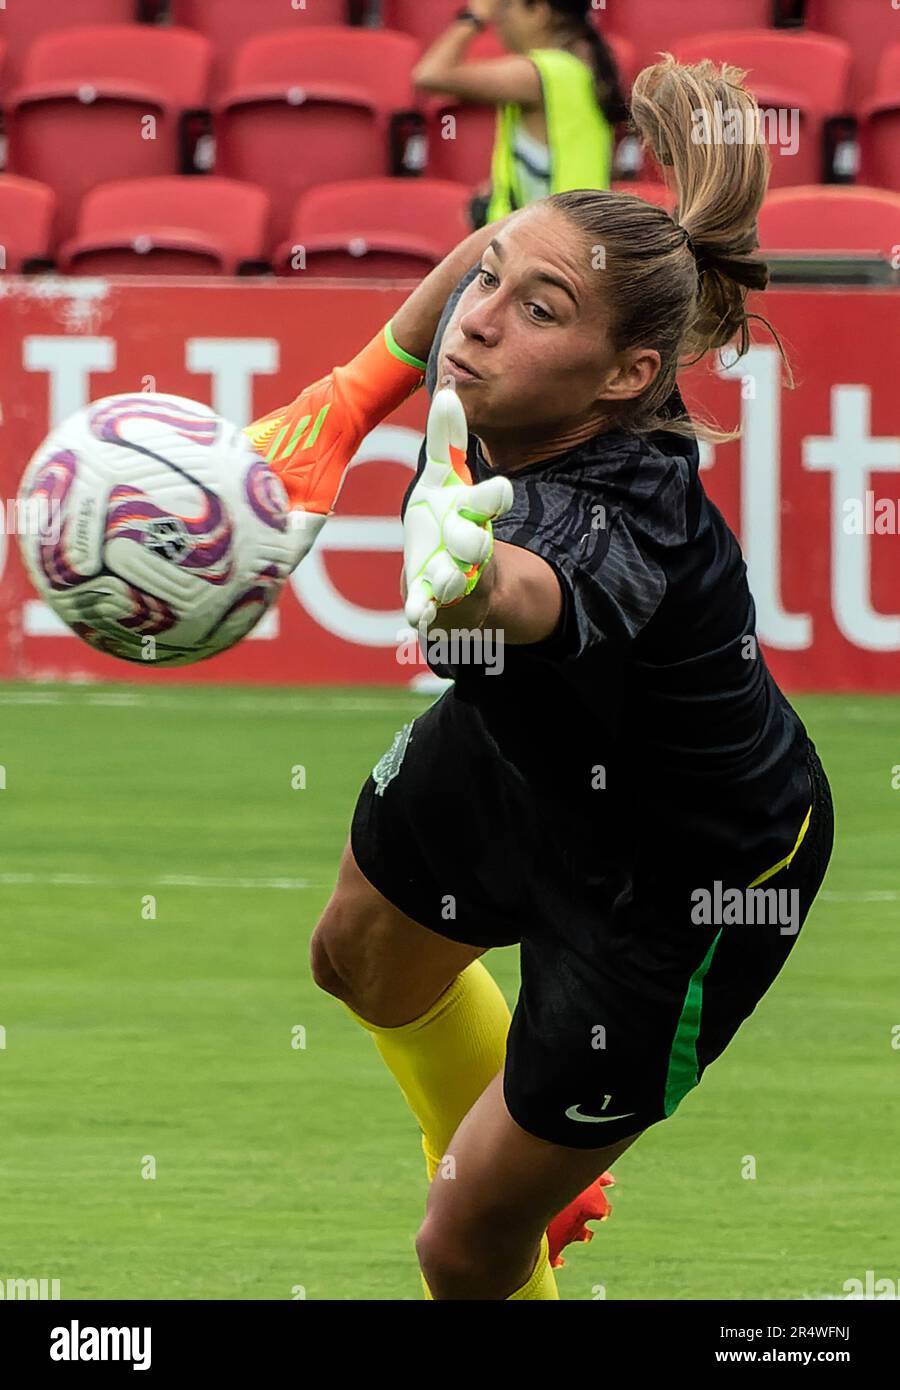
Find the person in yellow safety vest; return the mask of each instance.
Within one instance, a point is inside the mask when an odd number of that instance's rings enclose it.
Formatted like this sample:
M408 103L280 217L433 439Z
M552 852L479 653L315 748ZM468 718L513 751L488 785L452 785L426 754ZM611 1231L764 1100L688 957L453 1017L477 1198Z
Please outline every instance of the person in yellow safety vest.
M581 188L609 188L611 178L615 123L627 116L627 105L613 55L591 20L592 0L470 0L447 30L436 39L412 72L416 87L452 95L464 102L498 105L497 125L490 180L473 199L472 219L475 226L494 221L531 202L554 193ZM473 38L493 23L509 54L481 61L466 61L465 54Z

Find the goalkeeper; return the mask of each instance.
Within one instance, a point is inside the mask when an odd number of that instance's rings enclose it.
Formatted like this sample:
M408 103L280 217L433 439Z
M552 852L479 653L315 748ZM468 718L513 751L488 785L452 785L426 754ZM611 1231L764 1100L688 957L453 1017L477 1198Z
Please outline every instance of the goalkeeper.
M549 197L470 238L433 276L458 275L438 324L428 325L427 280L393 320L393 335L435 391L427 444L404 503L405 607L410 623L494 629L507 643L502 674L467 665L435 668L455 683L400 734L361 789L335 889L312 938L313 975L369 1031L420 1124L431 1187L416 1245L427 1294L437 1299L540 1300L558 1297L551 1263L589 1215L602 1215L605 1171L647 1128L671 1116L760 1001L785 963L824 877L834 837L829 784L804 726L774 682L755 640L755 611L739 546L700 483L697 433L675 385L679 365L734 342L740 354L750 348L748 291L766 286L766 266L755 257L757 216L767 188L768 156L762 144L704 145L691 139L699 110L712 122L717 104L756 113L740 72L706 63L686 69L668 59L637 77L632 120L677 192L678 218L627 195L578 190ZM522 985L513 1020L480 957L493 946L520 944ZM324 516L329 486L311 508L301 485L294 504ZM481 262L459 266L482 235ZM289 488L303 472L283 459Z

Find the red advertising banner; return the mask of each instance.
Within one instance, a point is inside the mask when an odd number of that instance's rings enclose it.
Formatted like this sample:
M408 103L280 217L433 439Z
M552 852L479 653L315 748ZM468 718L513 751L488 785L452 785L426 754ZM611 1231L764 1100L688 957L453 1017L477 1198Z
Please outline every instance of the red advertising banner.
M681 382L691 409L727 428L742 426L741 440L703 448L704 484L741 539L757 606L758 631L777 679L789 690L900 691L900 390L894 377L900 342L900 292L876 290L771 291L761 309L783 336L797 382L789 390L777 348L764 334L748 356L732 366L702 365ZM8 519L21 471L49 428L92 399L117 392L153 389L198 399L240 425L278 406L360 349L396 309L404 294L399 289L343 283L315 286L255 282L23 279L0 280L0 496ZM22 569L15 537L0 526L0 678L403 684L428 672L397 660L405 629L399 595L402 536L397 509L419 453L428 400L423 391L366 439L341 495L338 511L272 611L252 636L230 652L194 667L168 672L120 662L95 652L66 630L34 593Z

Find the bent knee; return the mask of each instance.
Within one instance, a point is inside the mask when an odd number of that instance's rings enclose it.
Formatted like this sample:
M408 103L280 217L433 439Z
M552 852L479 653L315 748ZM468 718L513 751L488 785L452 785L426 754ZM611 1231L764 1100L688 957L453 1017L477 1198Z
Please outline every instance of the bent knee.
M328 949L327 933L322 930L321 921L314 932L310 942L309 955L310 967L313 980L318 988L337 997L342 997L347 985L335 966Z
M359 873L348 847L344 850L337 883L313 933L310 944L310 966L314 982L322 990L344 1000L353 1007L362 1002L373 990L378 974L371 938L378 935L382 904L381 897Z
M388 973L373 947L373 939L378 937L377 907L373 904L366 912L357 900L336 889L313 934L310 945L310 963L313 979L320 989L339 998L368 1018L366 1009L380 1006L388 987Z
M400 1026L425 1009L431 998L418 1007L422 987L415 970L404 971L391 948L393 930L392 909L383 906L375 895L368 899L356 892L347 893L337 888L311 938L310 951L311 972L317 987L342 1001L361 1017L378 1026Z
M490 1299L506 1296L526 1282L533 1259L528 1239L507 1230L505 1240L503 1229L462 1232L450 1229L447 1223L428 1216L417 1233L415 1247L421 1270L432 1296L442 1299Z
M433 1296L455 1298L471 1297L470 1292L479 1275L478 1252L473 1243L457 1239L431 1219L427 1218L416 1235L415 1248L422 1273Z
M439 937L404 914L367 881L358 868L348 845L344 852L337 884L314 932L310 948L311 971L318 987L336 996L366 1020L384 1027L402 1026L424 1013L467 965L483 953L483 948L467 947Z

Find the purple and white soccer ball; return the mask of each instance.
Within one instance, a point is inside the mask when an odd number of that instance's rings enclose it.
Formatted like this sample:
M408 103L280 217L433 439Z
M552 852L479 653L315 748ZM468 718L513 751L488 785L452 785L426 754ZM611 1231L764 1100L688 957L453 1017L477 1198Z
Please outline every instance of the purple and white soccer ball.
M29 462L19 489L20 514L36 518L19 538L25 564L40 595L77 635L96 649L126 660L170 666L191 664L220 653L243 639L275 601L298 559L285 488L240 429L196 401L156 392L108 396L78 411L50 433Z

